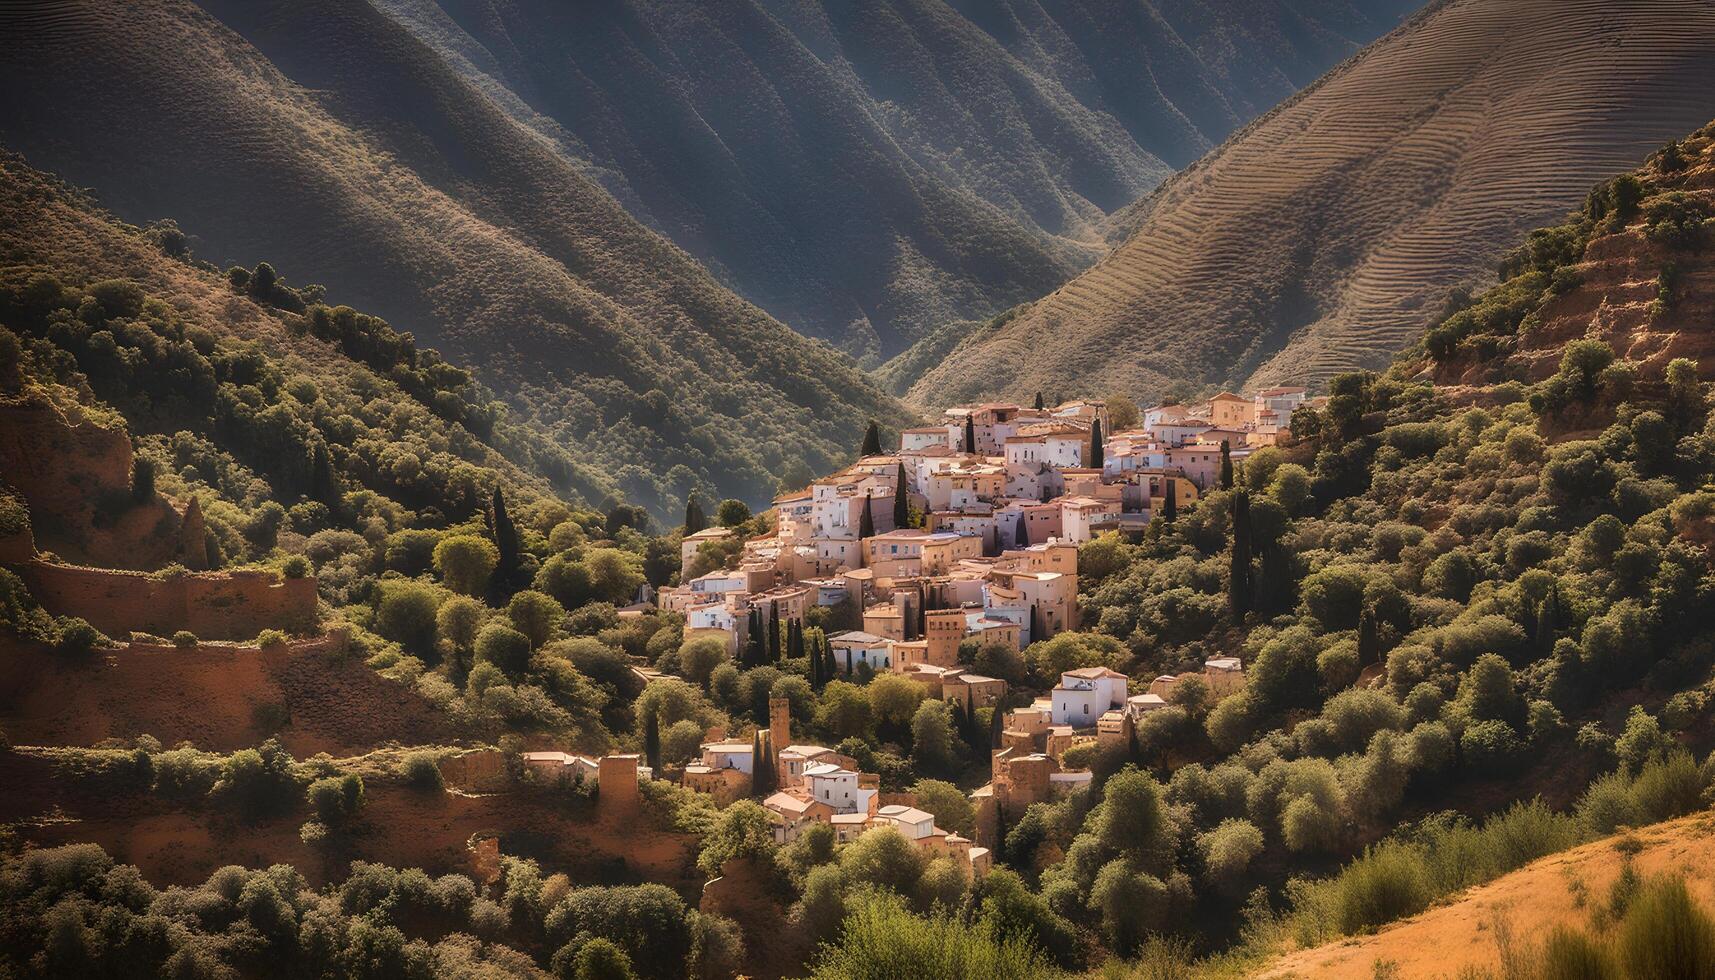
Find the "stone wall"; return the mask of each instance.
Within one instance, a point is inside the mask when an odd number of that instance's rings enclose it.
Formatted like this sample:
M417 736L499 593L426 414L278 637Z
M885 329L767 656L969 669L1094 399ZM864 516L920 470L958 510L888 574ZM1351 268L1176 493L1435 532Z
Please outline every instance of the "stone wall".
M507 789L508 781L504 754L497 750L479 749L447 756L440 760L439 767L446 785L450 789L465 792L498 792Z
M129 488L133 449L124 428L103 428L90 421L70 419L57 407L42 396L0 400L0 470L7 482L19 490L37 514L72 513L81 510L86 499L109 493L126 493Z
M262 630L309 631L317 619L316 581L312 578L282 579L267 571L192 573L158 579L143 573L60 564L34 560L15 567L39 603L55 615L82 617L107 635L124 636L135 630L169 637L178 630L188 630L202 639L254 639Z

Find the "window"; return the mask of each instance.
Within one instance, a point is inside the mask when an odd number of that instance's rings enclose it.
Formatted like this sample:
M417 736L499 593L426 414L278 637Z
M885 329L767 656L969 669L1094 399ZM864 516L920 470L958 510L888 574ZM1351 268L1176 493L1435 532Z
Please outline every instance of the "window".
M1083 714L1088 715L1091 707L1087 703L1083 705Z

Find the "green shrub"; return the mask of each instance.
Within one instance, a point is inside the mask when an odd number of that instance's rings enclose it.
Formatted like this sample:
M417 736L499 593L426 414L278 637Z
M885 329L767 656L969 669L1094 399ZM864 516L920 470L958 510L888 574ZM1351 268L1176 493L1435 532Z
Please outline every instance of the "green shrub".
M58 636L55 646L56 652L69 657L85 657L97 649L113 646L112 641L80 617L69 617L59 621Z
M1434 895L1433 886L1425 874L1422 851L1416 847L1390 842L1373 847L1346 869L1338 879L1338 921L1340 930L1345 933L1365 931L1416 913L1427 907Z
M258 647L265 649L285 645L289 640L288 635L281 630L273 629L266 629L260 632L255 642Z
M1666 878L1647 883L1631 904L1620 927L1617 944L1620 958L1628 976L1642 978L1682 978L1686 980L1708 980L1715 977L1715 921L1693 901L1682 878Z
M431 751L417 751L407 755L402 762L400 772L402 777L408 785L421 789L438 791L444 788L444 778L438 763L438 754Z
M198 645L199 639L194 633L187 630L180 630L175 632L172 638L173 646L183 649L193 648Z

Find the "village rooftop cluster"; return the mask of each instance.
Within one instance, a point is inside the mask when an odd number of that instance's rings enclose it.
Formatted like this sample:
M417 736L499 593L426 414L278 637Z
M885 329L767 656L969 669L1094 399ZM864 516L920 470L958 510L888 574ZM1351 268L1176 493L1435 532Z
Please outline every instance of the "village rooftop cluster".
M1165 705L1178 676L1158 677L1146 692L1132 694L1125 675L1101 667L1068 671L1051 691L1009 711L1006 682L977 674L959 662L959 647L968 639L1022 648L1079 626L1077 546L1108 530L1139 532L1158 516L1169 519L1219 482L1222 467L1286 435L1293 410L1312 403L1304 388L1271 388L1248 397L1224 392L1201 404L1161 404L1142 411L1135 427L1113 432L1107 402L1074 400L1052 408L993 403L949 408L939 424L903 430L896 452L869 451L851 466L774 500L774 531L742 542L725 526L697 530L682 541L681 585L659 591L658 606L686 617L685 639L714 637L736 658L758 631L801 622L812 607L851 604L862 625L827 637L835 671L861 680L885 671L903 675L972 716L979 707L1006 710L989 783L972 794L979 813L977 843L935 827L931 814L883 798L876 775L859 772L855 761L824 746L793 744L784 701L771 705L771 727L752 740L712 736L683 777L686 786L713 795L723 806L754 791L760 741L777 790L763 800L781 841L789 841L810 821L830 823L845 841L878 824L896 827L924 847L961 856L975 872L987 868L997 806L1020 808L1089 782L1090 772L1063 768L1065 752L1078 744L1129 739L1134 719ZM1216 658L1200 672L1214 698L1241 689L1245 676L1238 658ZM711 555L720 555L724 566L704 571Z

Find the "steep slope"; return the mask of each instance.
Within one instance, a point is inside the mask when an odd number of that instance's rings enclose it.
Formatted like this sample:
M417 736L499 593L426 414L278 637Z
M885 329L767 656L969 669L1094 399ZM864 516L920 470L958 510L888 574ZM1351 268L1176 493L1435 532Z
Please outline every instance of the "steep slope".
M1627 863L1638 876L1684 875L1690 896L1707 912L1715 912L1715 840L1709 815L1703 814L1645 827L1620 839L1608 838L1544 858L1437 907L1368 936L1349 938L1285 955L1254 975L1273 980L1311 976L1333 980L1363 980L1383 974L1404 979L1468 975L1506 975L1506 956L1527 960L1538 952L1543 939L1556 927L1611 931L1613 924L1595 925Z
M1454 287L1491 280L1493 261L1517 237L1578 205L1595 180L1633 165L1669 138L1685 133L1715 115L1715 8L1687 0L1630 3L1448 0L1427 10L1172 180L1118 220L1134 231L1109 257L993 334L973 339L915 384L911 397L922 404L1063 385L1151 397L1174 381L1229 385L1322 380L1341 371L1380 364L1422 330Z
M632 212L710 265L744 295L792 326L859 353L890 355L940 322L988 315L1052 289L1099 254L1096 223L1398 21L1411 0L1201 0L1193 3L949 4L941 0L874 0L858 4L763 0L701 5L647 0L607 4L557 4L534 0L381 0L378 5L438 50L459 71L570 156L585 159Z
M801 337L720 286L693 259L635 221L602 189L450 71L433 53L369 6L334 3L235 5L222 12L263 37L286 71L211 15L182 1L139 4L32 5L12 8L0 21L0 82L9 94L0 111L0 140L81 185L92 185L122 218L174 217L199 239L199 252L228 261L271 260L294 279L320 281L336 300L376 312L471 364L524 415L533 416L626 495L673 513L689 491L759 500L771 494L793 459L818 470L850 450L869 416L897 424L905 416L843 357Z

